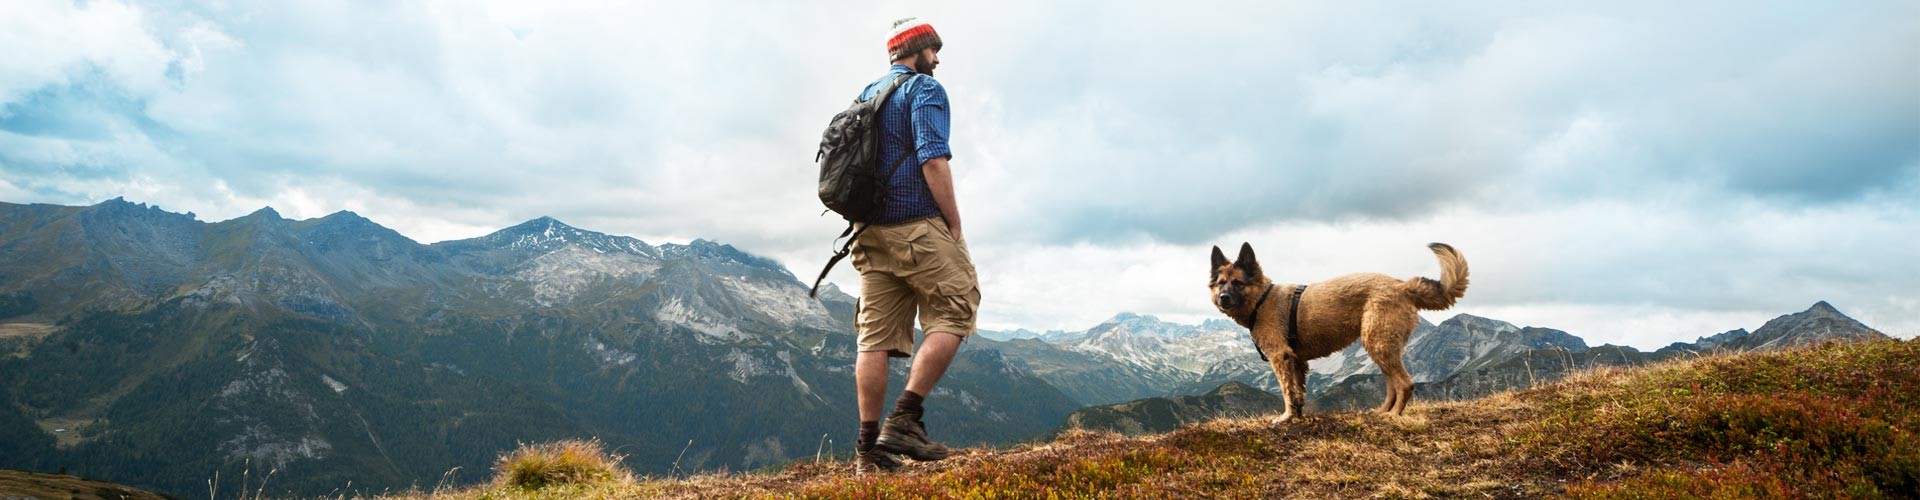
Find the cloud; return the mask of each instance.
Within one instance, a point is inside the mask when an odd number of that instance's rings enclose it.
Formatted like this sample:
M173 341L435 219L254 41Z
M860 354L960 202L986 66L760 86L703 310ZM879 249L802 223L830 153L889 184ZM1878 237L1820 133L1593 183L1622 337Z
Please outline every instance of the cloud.
M1686 8L1652 15L1644 4L1558 12L1489 12L1473 9L1433 12L1340 12L1237 16L1136 6L1111 9L1080 31L1068 54L1105 53L1114 57L1056 58L1033 63L1052 67L1061 58L1068 74L1032 67L1022 86L988 85L986 92L1039 94L1007 97L984 118L1008 132L989 141L1010 175L997 179L1045 217L1030 218L1031 237L1050 241L1109 240L1135 234L1188 243L1239 227L1292 219L1416 217L1439 206L1532 203L1537 206L1584 199L1625 200L1663 196L1666 185L1706 185L1733 194L1760 194L1782 205L1848 202L1920 167L1920 76L1911 47L1920 46L1920 28L1870 8L1842 13L1773 9ZM1194 18L1217 19L1204 30L1155 37Z
M1463 241L1486 276L1470 302L1523 318L1531 311L1666 311L1684 323L1805 307L1801 296L1764 300L1765 277L1787 278L1848 310L1897 319L1914 310L1910 267L1886 263L1889 248L1915 248L1920 175L1920 4L1876 1L1843 10L1799 5L1627 2L1577 6L1500 1L1439 5L1018 3L809 5L788 2L563 4L440 2L121 3L26 0L0 19L0 46L19 48L0 61L0 194L9 200L82 204L122 195L223 220L270 204L297 218L349 208L424 242L474 236L540 215L657 242L710 238L774 257L810 278L842 223L818 214L811 152L823 123L884 69L882 42L889 21L912 14L930 19L946 40L940 77L952 93L959 200L998 324L1078 328L1123 309L1194 319L1211 313L1181 274L1185 255L1236 238L1292 246L1325 271L1425 272L1425 240ZM844 265L830 279L848 286L858 281ZM1620 275L1641 265L1649 276Z

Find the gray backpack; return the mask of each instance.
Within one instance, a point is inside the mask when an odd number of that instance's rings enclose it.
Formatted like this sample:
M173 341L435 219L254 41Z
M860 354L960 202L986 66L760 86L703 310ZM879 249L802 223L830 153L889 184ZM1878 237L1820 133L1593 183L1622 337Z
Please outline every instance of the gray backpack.
M873 98L865 101L857 100L845 110L835 115L823 135L816 157L819 167L818 195L828 210L841 215L850 225L834 240L847 239L834 253L814 284L809 297L817 296L819 286L830 270L850 253L850 247L866 226L858 223L869 222L884 202L885 184L902 158L896 158L891 163L881 163L879 157L880 136L879 111L891 95L906 81L916 74L910 73L898 77ZM905 154L913 154L911 143Z

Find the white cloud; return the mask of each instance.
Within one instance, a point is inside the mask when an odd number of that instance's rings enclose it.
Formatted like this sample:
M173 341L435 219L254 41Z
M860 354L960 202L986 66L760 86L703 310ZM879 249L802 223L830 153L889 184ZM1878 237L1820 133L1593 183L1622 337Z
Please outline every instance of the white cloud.
M0 107L17 102L28 94L48 85L70 83L76 76L97 74L134 93L150 93L166 85L166 67L174 55L149 35L143 13L138 8L115 2L89 2L83 5L61 0L28 0L8 4L9 15L0 18L0 46L8 47L8 55L0 60Z
M118 3L31 0L10 6L1 28L0 92L0 194L9 200L85 204L121 195L220 220L272 205L294 218L351 209L424 242L473 236L541 215L656 242L708 238L774 257L810 280L841 223L816 213L811 155L821 125L881 69L887 22L910 14L929 18L947 40L939 76L952 93L959 198L984 279L988 325L1080 329L1123 309L1193 320L1213 316L1195 277L1207 243L1245 240L1286 253L1303 276L1348 272L1431 273L1425 241L1458 243L1480 273L1463 311L1485 310L1636 345L1691 328L1798 310L1822 298L1884 330L1914 332L1914 267L1891 260L1916 245L1920 150L1920 4L1887 1L1837 9L1796 5L1621 3L1575 6L1495 1L1431 6L1222 2L1201 9L1182 4L798 4L435 2ZM1670 329L1606 324L1609 316L1665 319ZM855 283L845 265L832 280Z

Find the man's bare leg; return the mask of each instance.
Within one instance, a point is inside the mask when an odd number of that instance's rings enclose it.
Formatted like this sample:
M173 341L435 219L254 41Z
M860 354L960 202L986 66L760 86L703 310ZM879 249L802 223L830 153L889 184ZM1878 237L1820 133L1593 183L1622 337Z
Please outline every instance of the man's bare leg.
M955 355L962 338L954 334L943 332L934 332L926 335L914 358L906 389L922 396L927 396L934 386L943 376Z
M934 332L926 335L917 352L909 376L907 388L896 403L893 414L884 425L877 441L877 449L899 454L921 461L946 459L950 452L945 446L929 440L921 419L923 411L921 401L944 374L961 341L961 337L949 333Z
M859 417L862 422L871 422L880 420L889 373L889 357L886 351L865 351L857 353L855 367L857 402Z

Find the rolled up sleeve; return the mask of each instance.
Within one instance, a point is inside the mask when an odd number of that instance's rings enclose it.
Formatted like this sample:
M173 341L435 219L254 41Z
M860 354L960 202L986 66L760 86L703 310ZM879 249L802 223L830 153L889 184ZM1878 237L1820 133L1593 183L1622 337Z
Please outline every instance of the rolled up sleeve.
M952 155L949 145L949 129L950 119L947 93L937 80L926 78L919 81L924 86L912 93L911 106L911 118L917 155L917 164L923 164L930 159L944 157L951 159Z

